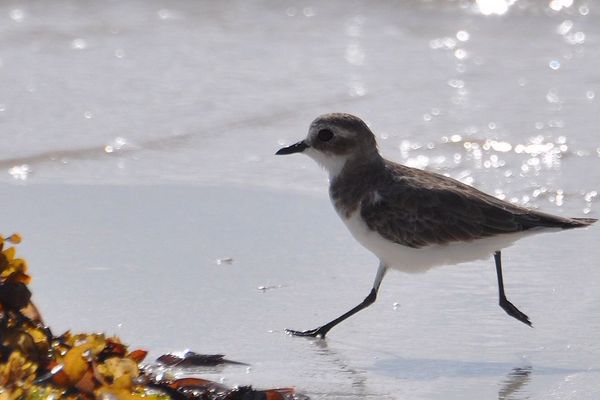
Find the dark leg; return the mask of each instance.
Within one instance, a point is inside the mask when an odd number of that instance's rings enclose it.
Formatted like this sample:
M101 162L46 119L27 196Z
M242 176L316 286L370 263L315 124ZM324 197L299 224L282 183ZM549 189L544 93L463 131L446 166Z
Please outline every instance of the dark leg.
M502 274L501 257L501 252L497 250L494 254L498 283L499 293L499 303L500 307L504 309L507 314L513 317L527 325L531 327L532 325L527 315L526 315L519 310L512 303L508 301L505 294Z
M335 326L358 312L374 303L376 299L379 287L387 269L384 265L380 264L372 290L366 298L358 305L339 317L315 329L303 331L298 331L286 329L286 332L294 336L317 337L325 338L326 334Z

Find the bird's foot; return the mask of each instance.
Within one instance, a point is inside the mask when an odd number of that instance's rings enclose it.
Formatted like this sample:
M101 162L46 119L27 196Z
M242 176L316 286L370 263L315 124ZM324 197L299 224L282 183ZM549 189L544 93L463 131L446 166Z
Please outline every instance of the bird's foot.
M285 330L286 333L292 335L292 336L309 337L320 337L324 339L330 328L324 325L315 329L307 330L303 331L299 331L288 329Z
M505 298L501 299L499 304L505 311L509 315L529 326L532 327L532 324L527 315L522 312L515 306Z

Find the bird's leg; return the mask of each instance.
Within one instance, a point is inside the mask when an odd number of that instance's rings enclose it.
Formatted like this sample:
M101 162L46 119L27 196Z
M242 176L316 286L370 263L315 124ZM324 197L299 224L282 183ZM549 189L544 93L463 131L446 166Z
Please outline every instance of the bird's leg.
M501 252L497 250L494 254L498 283L499 293L499 303L500 307L504 309L507 314L513 317L527 325L531 327L532 325L527 315L521 312L518 308L508 301L505 294L503 281L501 261Z
M335 326L361 310L368 307L375 302L380 285L387 270L387 267L381 263L378 269L374 282L373 287L367 297L358 305L339 317L315 329L303 331L298 331L286 329L286 332L294 336L317 337L325 338L326 334Z

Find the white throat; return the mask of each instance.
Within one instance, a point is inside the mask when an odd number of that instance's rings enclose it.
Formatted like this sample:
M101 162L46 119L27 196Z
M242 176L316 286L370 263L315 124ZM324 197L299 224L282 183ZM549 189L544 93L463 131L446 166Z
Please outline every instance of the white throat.
M329 173L329 179L332 180L340 174L346 163L348 157L344 156L334 155L327 154L316 150L312 148L308 148L303 152L314 160L323 168Z

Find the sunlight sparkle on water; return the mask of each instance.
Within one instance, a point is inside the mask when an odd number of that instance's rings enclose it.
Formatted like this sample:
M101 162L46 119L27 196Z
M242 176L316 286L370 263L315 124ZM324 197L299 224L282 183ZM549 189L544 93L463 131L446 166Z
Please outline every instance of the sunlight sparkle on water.
M417 156L412 158L408 158L405 162L406 165L413 168L425 169L429 164L430 160L429 157L423 155L419 155Z
M581 31L573 32L574 23L570 20L564 20L557 28L557 33L563 36L564 40L568 43L574 45L579 45L584 43L586 38L585 33Z
M457 79L452 79L448 81L448 84L449 86L457 89L464 88L465 83L464 82L464 81Z
M104 148L104 152L109 154L122 149L127 143L126 139L122 137L116 137L111 143L106 145Z
M467 53L466 50L462 49L456 49L454 53L455 57L460 60L464 59L467 57Z
M502 175L507 178L517 175L524 177L532 177L540 175L543 171L560 169L563 157L568 152L583 157L591 156L590 153L573 150L567 145L567 137L562 135L557 137L552 141L543 135L532 136L526 142L518 143L512 143L506 140L466 138L459 134L448 135L440 138L442 144L452 145L459 144L461 152L454 152L453 157L446 157L442 154L437 154L443 147L435 146L431 147L419 145L407 140L402 141L401 150L402 158L406 164L414 167L436 170L456 171L447 175L469 184L474 184L476 175L464 179L460 178L462 172L456 173L459 169L463 171L486 170L500 170ZM528 203L531 199L527 196L519 195L516 201L522 204ZM476 134L478 130L472 126L464 133L468 135ZM548 127L556 125L564 126L561 120L548 122ZM416 154L413 150L419 150ZM556 199L552 202L556 205Z
M305 7L302 12L305 17L312 17L316 15L315 9L312 7Z
M461 30L456 33L456 37L459 41L464 42L469 40L470 39L470 35L467 31Z
M551 89L547 92L546 96L546 100L550 103L554 103L554 104L562 102L556 90L555 89Z
M31 171L30 167L26 164L21 164L23 165L18 165L13 167L8 170L8 173L16 180L21 180L23 181L27 179L29 174Z
M570 33L564 36L565 40L570 44L574 45L583 44L585 41L586 37L584 32L578 31L579 32Z
M598 194L598 192L594 190L594 191L589 192L585 194L584 198L586 202L591 202Z
M76 39L75 39L71 42L70 47L75 50L82 50L87 48L88 46L87 42L83 39L82 38L78 38Z
M490 142L489 140L489 147L498 152L508 152L512 150L512 146L509 142L491 140ZM485 145L484 143L484 148L485 150L487 143L488 145L488 141L487 140Z
M481 14L486 15L501 15L505 14L508 10L517 0L476 0L477 9Z
M594 190L584 194L584 198L585 204L583 211L585 214L589 214L591 212L592 206L593 201L597 200L597 198L598 192Z
M559 61L557 60L551 60L549 63L549 67L554 70L558 70L559 69L561 65Z
M157 11L157 17L161 20L168 20L181 19L182 17L178 12L173 10L167 9L161 9Z
M19 9L14 9L10 11L9 15L12 20L16 22L22 22L25 16L25 14L23 10Z
M573 22L570 20L565 20L558 26L557 30L557 34L558 33L561 35L566 35L571 30L573 26Z
M557 11L559 11L564 8L568 8L572 6L573 4L573 0L554 0L550 1L549 6L552 10Z
M363 82L356 78L352 78L348 83L349 89L349 95L352 97L360 97L364 96L367 92L366 87L365 87Z
M589 100L593 100L595 97L595 92L592 90L588 90L586 93L586 98Z
M433 39L431 40L429 45L431 49L438 49L451 50L455 48L457 44L456 40L450 37L442 37L444 38L439 38Z

